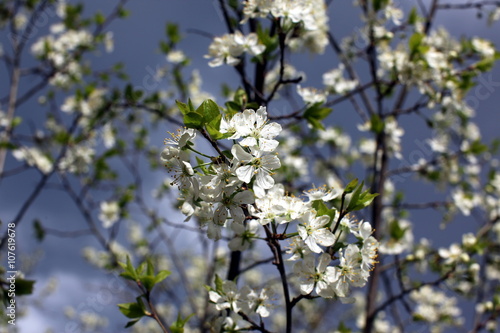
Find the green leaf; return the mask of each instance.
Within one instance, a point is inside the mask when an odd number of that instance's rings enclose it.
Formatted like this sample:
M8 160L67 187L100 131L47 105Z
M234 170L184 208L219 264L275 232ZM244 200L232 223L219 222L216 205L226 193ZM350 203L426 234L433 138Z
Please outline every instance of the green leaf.
M421 33L414 33L409 39L409 47L411 56L412 56L419 51L419 47L420 47L425 35Z
M241 107L243 107L247 104L248 100L248 97L244 89L240 88L238 88L235 93L234 96L233 101L238 105Z
M237 113L241 111L241 106L235 102L231 101L229 101L225 103L226 108L225 113L225 115L230 117L231 118Z
M138 280L138 276L135 269L132 264L129 256L127 256L127 260L126 264L120 262L118 263L125 271L119 275L123 277L129 280L136 281Z
M151 292L155 285L155 279L154 275L141 275L139 278L139 279L141 283L148 292Z
M118 10L118 17L123 18L125 18L129 16L130 14L130 12L122 7L121 6Z
M332 108L322 107L323 103L319 102L321 103L316 103L309 107L304 113L303 117L316 129L324 130L324 126L320 121L324 119L332 112Z
M205 175L208 174L208 170L204 164L206 162L197 156L195 156L196 161L197 163L198 169L200 169Z
M15 117L12 119L11 126L13 128L19 126L22 122L22 118L20 117Z
M415 25L417 23L418 19L418 15L416 7L413 7L408 17L408 23L411 25Z
M106 19L104 15L100 12L99 12L95 14L94 19L96 24L98 25L102 25L105 21Z
M336 211L335 209L329 209L322 200L317 200L313 201L312 206L316 211L317 212L317 216L321 216L326 215L330 217L330 222L328 223L328 227L330 226L336 214L335 215Z
M186 104L176 100L176 104L179 109L183 115L185 115L190 112L192 111L190 107Z
M370 205L374 198L379 195L378 193L372 194L370 194L368 190L367 190L360 195L356 203L353 208L349 211L353 211L360 210Z
M159 43L160 51L165 54L167 54L171 51L171 47L168 43L164 41L160 41Z
M160 271L159 271L155 278L155 283L159 283L168 277L171 273L170 271L166 270L162 270Z
M222 293L223 284L223 280L216 274L215 279L215 288L216 286L215 290L219 293Z
M207 122L206 127L207 131L212 138L212 139L217 140L224 139L229 137L234 134L233 133L233 132L224 133L224 134L220 132L220 124L222 119L222 115L218 114L217 116L208 123Z
M195 113L197 113L203 117L204 123L209 123L216 119L220 114L219 108L217 104L213 101L209 99L203 102L198 108Z
M318 216L325 215L325 213L329 210L322 200L315 200L314 202L313 200L312 206L316 211Z
M479 140L476 140L472 142L468 150L468 152L469 152L473 154L480 154L485 152L488 151L488 147Z
M118 304L119 309L121 313L125 315L128 318L140 318L146 315L142 301L138 300L138 302L130 303L126 303Z
M126 99L133 102L135 97L133 88L131 84L127 84L127 86L125 88L124 95Z
M265 45L266 49L264 54L269 54L273 52L279 45L279 39L278 34L273 34L275 35L271 36L269 29L263 29L259 24L257 31L258 38L261 43Z
M149 275L155 275L154 270L154 266L150 259L148 259L147 262L147 269L146 274Z
M340 242L338 242L334 244L331 250L332 252L330 253L335 253L339 251L339 250L348 246L348 244L346 243Z
M9 150L16 149L17 147L16 145L10 142L2 141L0 141L0 148L6 149Z
M39 219L35 219L33 223L33 225L35 233L35 237L39 242L43 241L43 240L45 236L45 231Z
M142 262L135 270L138 277L141 277L139 276L143 275L147 263L146 262Z
M213 140L218 140L229 137L230 135L229 136L222 133L211 125L207 123L206 128L206 129L208 133Z
M128 328L136 324L141 318L137 318L139 319L135 319L128 322L127 323L125 326L125 328Z
M345 187L344 193L351 193L355 189L358 184L358 180L359 179L355 178Z
M185 325L188 321L194 314L192 314L183 319L180 313L179 312L177 319L170 327L172 333L183 333L184 331L184 327Z
M370 121L371 125L370 130L376 134L380 134L384 130L385 124L377 114L373 114Z
M362 189L364 185L364 181L362 181L358 186L352 195L350 199L349 206L348 204L347 210L348 212L352 211L355 206L356 206L361 193Z
M397 220L395 220L389 223L389 233L391 238L397 241L401 240L403 238L405 233L408 228L401 228Z
M495 60L492 58L485 58L487 59L483 59L475 64L474 67L478 70L482 72L486 72L491 70L492 69L494 64L495 64Z
M203 127L204 122L203 118L200 114L193 112L188 112L188 113L184 115L184 122L185 126L189 128L200 129Z
M33 293L33 289L34 283L37 281L17 278L15 282L16 288L16 295L29 295Z
M373 0L373 7L374 11L378 11L386 7L389 2L389 0Z
M181 39L181 34L180 36L178 25L173 23L167 23L165 29L166 36L168 37L171 42L175 44L179 42Z

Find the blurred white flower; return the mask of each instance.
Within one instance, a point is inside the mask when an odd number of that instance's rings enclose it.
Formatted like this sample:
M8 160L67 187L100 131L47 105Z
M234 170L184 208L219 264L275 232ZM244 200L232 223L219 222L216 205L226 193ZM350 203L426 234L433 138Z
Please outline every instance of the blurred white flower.
M104 228L110 228L114 223L118 221L120 212L120 208L117 201L103 201L100 205L100 210L99 219L100 219L102 223Z

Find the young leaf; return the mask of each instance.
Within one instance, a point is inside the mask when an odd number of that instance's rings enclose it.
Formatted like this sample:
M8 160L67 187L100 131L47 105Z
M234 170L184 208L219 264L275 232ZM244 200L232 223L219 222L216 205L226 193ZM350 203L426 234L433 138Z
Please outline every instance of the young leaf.
M137 281L138 277L137 273L130 260L130 257L127 256L127 263L125 264L120 262L118 263L125 271L119 275L127 279L134 281Z
M358 180L359 179L355 178L345 187L344 193L348 194L349 193L350 193L355 189L358 184Z
M364 181L363 180L356 189L352 195L350 199L349 206L348 204L347 211L349 212L353 210L356 206L358 202L362 189L364 185Z
M188 112L188 113L184 115L184 122L185 126L189 128L200 129L203 127L203 123L204 123L203 117L199 114L194 112Z
M128 318L140 318L146 315L145 310L144 312L144 307L137 303L121 303L123 304L118 304L119 310Z
M374 198L379 195L378 193L372 194L370 194L368 190L367 190L360 195L356 203L353 208L349 211L353 211L360 210L370 205Z
M386 7L389 2L389 0L373 0L373 8L376 12Z
M216 286L215 290L219 293L222 293L223 284L223 280L216 274L215 279L215 288Z
M155 284L155 279L154 275L143 275L139 277L139 279L141 283L148 292L149 292L154 288Z
M35 237L39 242L43 241L43 240L45 236L45 230L42 225L39 219L35 219L33 225L35 232Z
M413 7L408 17L408 22L410 25L414 25L416 24L418 19L418 15L416 7Z
M185 325L188 321L194 314L192 314L183 319L180 313L179 312L177 319L170 327L171 332L174 333L183 333L184 331L184 327Z
M335 216L336 210L334 209L329 209L322 200L315 200L312 205L315 210L316 210L317 214L317 216L321 216L326 215L330 217L330 221L328 225L329 226L330 226Z
M195 113L197 113L203 117L204 124L205 123L209 123L215 119L219 116L220 116L220 113L218 105L213 101L209 99L203 102L198 108Z
M137 318L139 319L135 319L128 322L127 323L125 326L125 328L128 328L136 324L141 318Z
M176 100L176 104L179 109L183 115L185 115L191 111L188 105L179 101Z
M412 56L416 53L420 51L420 49L419 49L425 36L424 34L420 33L414 33L409 39L409 45L410 53Z
M16 295L29 295L33 293L33 289L34 283L37 281L17 278L15 282L16 288Z
M320 121L324 119L331 113L332 109L330 108L322 107L322 103L316 103L311 106L305 111L303 117L314 127L312 128L324 130L324 126Z
M160 271L159 271L155 278L155 283L159 283L169 276L171 273L170 271L166 270L162 270Z
M371 131L375 133L375 134L379 134L384 130L385 124L377 114L373 114L371 118Z

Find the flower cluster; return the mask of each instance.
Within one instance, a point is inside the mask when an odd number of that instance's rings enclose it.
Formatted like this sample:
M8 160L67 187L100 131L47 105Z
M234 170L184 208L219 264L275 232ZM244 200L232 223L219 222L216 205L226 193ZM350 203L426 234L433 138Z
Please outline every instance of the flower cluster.
M240 63L240 58L244 53L248 53L254 56L261 54L265 50L265 46L259 43L257 35L255 33L251 33L245 36L240 32L238 31L233 34L227 34L220 37L216 37L209 47L209 54L205 55L205 58L214 58L208 63L212 67L222 66L225 63L229 65L234 66Z
M277 182L273 176L282 165L275 151L280 143L276 139L282 130L280 124L268 121L266 107L261 107L256 110L248 109L230 116L222 117L218 129L223 137L233 142L231 148L206 163L197 158L198 165L192 166L189 151L208 157L195 149L196 130L184 128L165 141L166 145L160 158L171 173L180 193L181 210L189 220L194 215L200 224L207 227L208 238L221 239L224 231L229 235L228 247L233 251L243 251L251 247L255 240L263 237L263 231L271 225L273 229L282 228L287 232L279 240L289 240L288 261L295 262L294 273L301 293L306 295L314 292L321 297L350 299L350 288L364 286L376 261L378 242L372 235L373 231L370 223L356 220L347 214L347 210L326 207L344 192L323 186L304 192L303 199L287 193L283 184ZM266 289L258 293L246 286L239 290L234 281L220 281L210 292L210 300L216 304L217 310L231 309L235 312L256 313L262 317L269 316L267 301L271 298Z
M85 30L66 30L63 24L51 25L51 35L40 38L37 42L32 45L31 51L37 58L49 61L51 65L60 70L50 81L51 84L58 86L67 86L71 81L81 79L83 70L82 66L75 55L75 53L84 48L88 48L94 43L94 39L91 33Z
M253 311L263 317L268 317L270 314L269 310L274 306L272 302L274 298L274 293L271 288L264 288L258 292L245 285L239 291L234 281L223 281L218 289L209 291L209 299L214 303L217 310L221 310L230 309L237 313L241 311L245 313L248 313Z
M244 19L241 23L245 23L249 18L263 18L270 16L274 19L282 19L282 26L287 27L287 26L296 24L299 29L295 30L287 36L288 40L288 44L292 50L299 50L306 48L315 53L322 53L328 43L327 35L328 27L328 17L325 10L326 6L323 0L310 0L304 1L282 0L277 1L263 0L245 0L243 9Z
M348 230L358 238L358 244L350 244L339 252L339 261L337 265L329 266L333 261L332 256L324 252L318 257L318 262L315 266L315 257L309 254L302 255L304 259L294 265L294 271L298 275L301 293L307 295L314 291L320 296L328 298L335 297L345 298L349 296L351 286L358 287L364 286L376 261L378 243L372 235L372 228L368 222L356 223L349 221L343 221L343 226L350 224L351 228L345 227L341 230ZM299 227L299 234L302 239L296 241L292 252L305 247L299 245L302 240L307 246L308 250L315 252L322 252L317 243L325 246L334 245L335 239L329 230L321 227L322 216L311 221L316 224L316 228L309 227L306 235L303 227ZM290 259L296 259L300 256L295 256Z

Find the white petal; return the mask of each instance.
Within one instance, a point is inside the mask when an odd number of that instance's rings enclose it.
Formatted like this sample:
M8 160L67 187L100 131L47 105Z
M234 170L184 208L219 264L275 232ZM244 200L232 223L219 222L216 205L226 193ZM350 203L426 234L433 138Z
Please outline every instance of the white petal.
M343 280L344 279L341 279L337 281L335 285L335 290L336 294L340 297L345 297L348 295L349 289L349 284L348 282Z
M320 272L324 272L326 269L328 265L332 260L329 254L325 253L324 253L320 255L318 264L317 269Z
M299 235L304 241L308 236L306 229L302 226L298 226L297 229Z
M239 205L244 204L252 204L255 202L255 198L253 193L251 191L247 190L245 191L243 191L236 194L233 199L233 202L239 204Z
M265 123L267 119L267 111L265 106L261 106L256 112L257 128L258 128L262 127Z
M315 241L312 237L309 237L304 240L306 244L312 252L319 253L323 252L323 250L317 245Z
M275 155L267 155L262 157L262 162L265 167L271 170L277 169L281 167L281 164L279 158Z
M224 205L220 204L217 208L214 213L214 222L219 225L223 225L224 224L226 220L228 215L226 207Z
M270 313L266 307L261 305L257 308L256 312L261 316L264 317L264 318L269 316L270 314Z
M256 184L254 184L253 189L255 196L255 197L260 198L264 198L266 195L266 193L264 189Z
M208 225L207 231L207 235L209 239L218 240L221 238L221 226L220 226L215 223L209 222Z
M246 109L243 113L243 116L245 123L248 127L248 129L254 129L255 127L255 123L257 119L256 116L255 111L250 109Z
M333 290L326 282L322 281L318 281L316 287L316 291L319 296L326 298L331 298L335 296L335 292Z
M275 150L279 144L280 143L276 140L267 139L263 138L260 138L259 141L259 149L266 152L271 152Z
M317 229L318 229L325 226L326 225L330 222L330 217L327 215L322 215L312 220L310 224L312 228Z
M280 124L276 123L269 123L271 124L266 124L260 132L261 137L269 139L276 137L282 130L282 128Z
M269 189L273 187L275 183L274 179L267 173L261 169L259 169L257 174L256 181L256 185L264 189Z
M232 146L231 152L234 158L238 161L244 163L251 161L253 158L253 156L245 151L244 150L240 145L236 144Z
M302 262L302 266L303 272L304 272L308 275L312 274L310 273L315 273L315 259L314 255L309 255L305 257Z
M369 222L363 222L360 228L360 234L363 239L367 239L371 235L372 231L372 228Z
M329 283L333 283L337 281L340 277L340 271L338 268L334 267L327 267L325 271L325 278Z
M231 217L233 218L234 222L239 223L243 223L243 222L245 219L245 215L242 208L234 206L230 206L229 208L231 213Z
M252 147L257 146L257 140L253 137L246 137L246 138L240 141L239 143L241 146L248 147Z
M330 246L334 244L335 240L335 238L333 234L328 230L324 228L323 229L319 229L315 231L314 230L313 237L316 242L323 246Z
M236 169L236 174L239 180L240 180L246 183L249 183L254 174L254 167L250 165L245 165L247 166L243 166Z
M300 285L301 293L304 295L310 294L313 291L314 287L314 282L310 282L308 283L304 283Z
M217 292L213 291L209 291L209 297L210 301L215 302L213 303L217 303L218 301L221 297Z

